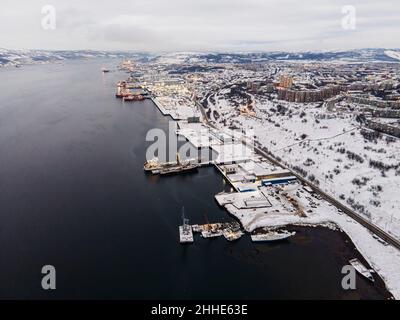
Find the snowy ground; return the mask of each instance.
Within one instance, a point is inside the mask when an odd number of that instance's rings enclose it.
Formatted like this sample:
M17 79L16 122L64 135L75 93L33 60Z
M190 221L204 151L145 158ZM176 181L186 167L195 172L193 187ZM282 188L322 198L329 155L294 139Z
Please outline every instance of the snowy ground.
M227 65L223 70L195 75L199 80L187 83L188 88L193 91L207 108L207 116L223 132L230 128L245 129L248 135L247 140L253 138L286 165L305 177L391 234L400 238L400 200L397 196L400 185L400 167L398 163L400 147L399 140L382 135L375 135L372 131L360 128L360 124L356 120L356 106L344 103L335 110L327 110L321 103L311 104L299 104L276 101L274 94L258 95L247 90L246 80L259 81L265 76L266 72L254 72ZM222 194L216 196L217 201L240 220L247 231L266 226L280 226L290 224L315 225L335 225L348 234L360 252L380 275L395 298L400 299L400 274L397 269L400 264L400 251L389 245L383 244L374 237L371 232L328 203L302 189L301 184L295 183L284 187L262 187L253 192ZM194 145L214 147L217 153L222 145L214 135L202 134L198 135L196 131L201 130L201 125L188 125L183 121L179 123L180 134L191 140ZM250 104L256 113L256 117L240 114L240 108ZM275 77L276 71L284 66L272 66L268 78ZM177 115L184 108L176 108ZM300 80L307 80L307 75Z
M311 194L304 190L300 183L293 183L285 186L261 187L253 192L243 192L225 193L216 195L217 202L226 208L228 212L237 217L241 222L246 231L250 232L257 228L268 226L282 226L291 224L312 225L333 225L338 227L349 235L358 250L383 279L388 289L396 299L400 299L400 274L397 269L400 264L400 251L389 245L379 242L370 231L341 212L335 207L323 200L317 195ZM208 146L217 151L223 145L214 136L218 133L213 130L205 130L204 125L198 124L188 124L180 121L178 133L184 136L194 144ZM250 121L251 119L240 119ZM251 159L255 159L253 154ZM254 125L254 119L251 123Z
M360 253L365 257L368 262L374 269L384 280L389 291L393 294L396 299L400 299L400 273L398 272L400 263L400 252L392 246L383 244L377 241L373 236L370 231L341 212L335 207L304 190L299 182L290 185L275 187L266 187L260 188L260 191L245 193L224 193L216 195L216 199L219 204L224 205L228 211L239 219L246 230L250 232L257 228L267 226L271 227L276 226L281 226L293 224L308 225L332 224L337 226L349 235ZM247 200L257 198L258 199L264 195L269 201L271 205L265 207L244 209L242 204ZM296 207L287 198L295 199ZM305 215L298 215L299 208L303 211Z
M161 112L165 115L169 115L175 120L185 120L189 117L192 117L198 115L196 107L192 104L183 103L181 100L171 97L165 96L161 96L163 97L158 97L153 99L153 100L159 108Z
M400 156L400 140L383 135L369 140L361 134L371 130L360 128L359 123L355 120L356 116L352 111L346 109L330 112L316 104L312 105L299 104L271 101L255 97L254 104L257 116L251 117L240 115L235 107L225 100L215 99L216 106L210 104L210 108L218 110L228 120L224 123L219 121L220 125L235 125L253 132L259 142L283 162L319 185L321 189L332 195L364 216L383 229L396 237L400 239L400 199L397 195L400 188L400 168L398 160Z

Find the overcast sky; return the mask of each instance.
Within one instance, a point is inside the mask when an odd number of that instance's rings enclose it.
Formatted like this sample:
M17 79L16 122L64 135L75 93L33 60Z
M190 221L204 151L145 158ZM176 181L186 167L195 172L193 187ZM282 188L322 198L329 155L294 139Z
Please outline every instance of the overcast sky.
M1 0L0 23L0 47L11 49L83 49L106 50L171 51L225 51L328 50L377 47L392 48L400 48L400 0L231 0L44 0ZM43 30L41 23L44 16L41 12L43 5L53 5L56 10L56 30ZM343 29L342 24L343 15L342 10L343 5L353 5L356 9L356 26L355 30Z

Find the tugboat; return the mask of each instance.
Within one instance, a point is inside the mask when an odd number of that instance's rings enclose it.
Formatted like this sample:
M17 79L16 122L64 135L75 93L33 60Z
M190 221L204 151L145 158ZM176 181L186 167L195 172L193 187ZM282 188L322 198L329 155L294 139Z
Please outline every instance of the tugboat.
M289 232L285 230L281 232L273 231L267 233L261 234L257 234L251 235L251 240L254 242L264 242L277 241L287 239L287 238L296 234L296 232Z
M179 227L180 243L182 244L189 243L193 243L194 241L193 233L192 228L189 224L189 219L187 219L185 218L185 214L184 207L182 207L182 220L183 224L180 226Z
M369 270L356 258L353 259L349 260L349 263L353 266L355 270L367 279L371 281L372 282L374 282L374 279L371 273L371 271L374 272L373 270Z

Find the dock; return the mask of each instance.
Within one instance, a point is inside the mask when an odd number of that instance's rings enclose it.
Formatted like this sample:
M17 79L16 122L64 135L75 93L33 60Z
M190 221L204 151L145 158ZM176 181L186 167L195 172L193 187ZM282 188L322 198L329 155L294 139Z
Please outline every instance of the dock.
M192 226L188 224L190 220L185 217L185 211L183 206L182 208L182 219L183 225L179 226L180 243L183 244L189 243L193 243L194 241Z
M182 244L189 243L193 243L194 241L193 233L192 231L192 227L189 225L182 225L184 226L179 226L180 242Z

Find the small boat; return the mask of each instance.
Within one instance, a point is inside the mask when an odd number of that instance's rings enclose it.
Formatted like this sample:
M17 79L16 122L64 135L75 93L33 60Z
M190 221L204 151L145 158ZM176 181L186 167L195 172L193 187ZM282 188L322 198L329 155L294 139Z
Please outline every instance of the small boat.
M373 272L373 270L371 270L368 269L356 258L349 260L349 263L353 266L355 270L367 279L373 282L374 282L374 279L371 273L371 271Z
M203 230L201 232L201 236L204 238L210 238L219 237L223 235L223 231L222 230L218 228L216 224L207 224L203 226Z
M280 231L282 232L272 231L271 232L260 234L255 234L251 235L251 240L254 242L264 242L277 241L287 239L287 238L296 234L296 232Z
M241 230L237 230L235 231L229 228L230 229L224 229L223 232L223 236L229 241L234 241L239 239L244 234Z
M103 67L102 69L101 69L103 73L107 73L111 71L108 69Z

